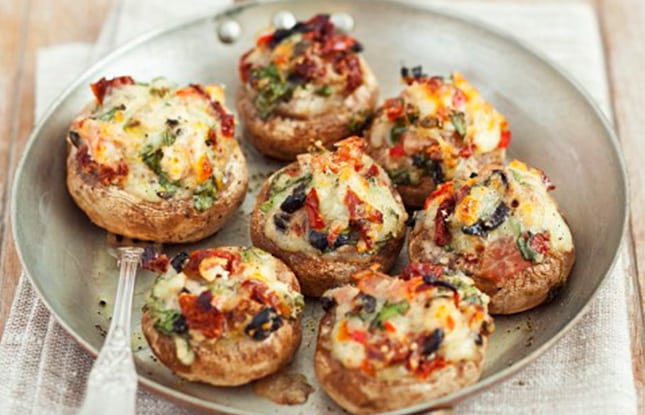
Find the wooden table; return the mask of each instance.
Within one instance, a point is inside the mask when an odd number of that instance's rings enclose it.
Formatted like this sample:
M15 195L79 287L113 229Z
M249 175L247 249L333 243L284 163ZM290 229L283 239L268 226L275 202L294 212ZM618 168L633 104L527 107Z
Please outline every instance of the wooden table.
M66 42L92 42L97 38L104 18L115 0L58 0L54 2L47 0L0 0L0 78L0 171L7 172L0 181L0 302L0 336L6 321L21 268L14 246L11 230L9 203L14 170L33 124L35 56L36 49ZM602 32L616 127L625 154L630 182L631 218L626 237L631 260L627 298L630 308L634 374L639 397L639 407L645 411L645 341L643 322L643 300L645 296L645 168L640 167L645 160L645 116L643 112L645 105L645 0L577 0L591 4L595 8ZM492 0L519 3L532 0Z

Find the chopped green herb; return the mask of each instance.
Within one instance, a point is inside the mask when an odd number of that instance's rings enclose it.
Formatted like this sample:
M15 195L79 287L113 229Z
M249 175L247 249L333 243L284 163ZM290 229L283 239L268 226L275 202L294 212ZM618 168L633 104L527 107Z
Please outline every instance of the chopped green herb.
M175 320L176 320L180 317L180 313L176 310L156 310L157 320L154 324L154 328L163 334L168 335L172 335L174 331L173 328Z
M353 114L352 118L348 124L348 128L352 134L356 134L361 133L366 125L369 121L369 114L364 111L360 111Z
M173 196L177 190L178 184L169 180L168 179L160 164L163 157L163 152L160 147L158 147L152 144L148 144L141 150L140 155L144 163L158 176L159 183L161 190L157 194L160 198L167 199Z
M161 159L163 158L163 154L162 149L152 144L148 144L141 150L140 154L144 163L154 172L158 175L162 174L163 172L160 165Z
M467 128L466 124L465 115L463 112L455 112L450 115L450 119L455 129L462 139L466 136Z
M259 114L262 119L266 119L271 113L279 102L284 102L291 99L295 86L283 80L275 65L272 63L264 67L255 69L251 73L251 78L259 87L258 92L254 100L254 105Z
M530 236L530 232L526 240L521 234L517 239L517 245L523 258L528 261L534 261L538 254L538 253L533 250L528 243Z
M169 89L165 87L151 87L149 90L150 95L155 96L161 98L165 97L165 96L169 91Z
M103 121L109 121L113 119L117 111L124 111L126 108L124 104L122 104L112 108L106 112L98 116L94 117L91 118L96 119Z
M276 196L288 189L302 183L308 184L312 179L312 175L308 173L304 175L291 180L287 179L284 183L279 183L284 176L283 174L278 175L271 183L268 191L267 200L263 202L260 206L260 210L265 213L269 212L273 205L275 196Z
M395 303L391 303L387 300L375 318L370 324L370 328L376 327L383 328L384 323L391 318L397 315L401 315L405 313L409 307L409 303L405 300Z
M201 212L211 207L215 200L217 191L215 187L211 178L198 185L194 191L193 196L193 201L194 207L197 211Z
M390 133L390 140L392 143L396 143L400 141L401 135L407 131L407 127L403 125L398 125L398 123L391 128Z
M174 143L176 139L176 135L173 131L169 130L165 130L165 131L161 133L161 141L162 145L166 146L170 146Z
M316 90L315 93L320 96L327 97L331 95L332 94L332 90L330 86L328 85L323 85L323 86Z

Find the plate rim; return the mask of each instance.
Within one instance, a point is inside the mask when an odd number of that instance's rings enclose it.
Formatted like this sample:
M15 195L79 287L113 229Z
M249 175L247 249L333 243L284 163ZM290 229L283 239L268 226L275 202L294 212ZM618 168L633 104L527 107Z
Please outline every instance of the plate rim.
M516 374L551 348L586 314L601 288L607 284L608 276L616 267L621 249L624 243L629 214L630 198L630 188L624 155L613 125L587 90L561 65L527 43L506 31L473 17L461 15L457 11L441 9L440 5L413 3L396 0L336 0L332 3L373 2L387 3L437 15L486 32L545 63L554 73L568 83L585 102L600 122L617 158L623 190L621 217L621 235L610 262L601 279L583 305L561 330L526 356L486 378L441 398L385 413L392 415L408 414L448 407L476 394L484 391ZM12 235L23 273L28 277L33 288L52 316L79 345L95 357L99 352L68 325L53 309L36 280L32 275L22 253L23 247L18 235L17 214L18 185L27 161L27 157L45 125L64 100L88 78L115 59L145 43L164 34L179 30L184 27L213 20L226 16L232 16L247 9L267 4L291 2L295 0L250 0L237 4L215 6L209 14L196 15L160 26L126 41L89 66L71 82L49 106L33 128L21 153L12 182L10 206ZM262 414L256 412L243 410L189 395L176 389L164 385L137 373L139 384L151 391L174 402L213 412L234 415ZM299 0L299 3L312 3L320 0ZM609 112L613 111L613 104L610 97Z

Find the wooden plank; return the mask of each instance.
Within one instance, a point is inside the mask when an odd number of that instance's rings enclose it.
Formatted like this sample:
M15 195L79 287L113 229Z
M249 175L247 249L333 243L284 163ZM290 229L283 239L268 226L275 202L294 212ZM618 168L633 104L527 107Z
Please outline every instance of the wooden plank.
M18 99L18 90L17 86L24 55L26 32L30 2L2 1L0 5L0 71L3 75L0 80L0 171L9 172L10 156L14 142L12 138L16 135L18 127L16 121L18 110L16 103ZM0 271L0 335L10 307L17 279L13 276ZM10 174L6 174L0 182L0 218L4 217L4 207L8 199L8 186ZM0 238L9 227L4 220L0 222ZM5 257L5 250L1 249L2 257Z
M645 157L645 148L642 135L645 130L645 118L642 114L642 108L645 108L645 78L642 73L645 66L645 3L641 0L596 0L596 7L603 34L612 99L614 103L614 115L617 131L624 151L630 183L631 213L630 234L627 238L634 262L629 273L635 277L629 281L627 299L629 304L634 372L640 409L645 411L645 337L643 323L643 299L645 299L645 170L641 167Z
M0 185L1 198L0 217L2 217L0 263L0 336L4 327L20 272L21 267L15 251L11 230L8 202L14 171L26 139L33 126L36 49L66 42L93 42L98 35L103 21L109 10L113 0L97 0L80 2L75 0L58 0L54 2L47 0L31 0L29 1L0 1L0 69L2 74L12 74L8 78L8 85L0 84L0 126L10 125L7 131L2 130L0 145L0 171L7 172Z

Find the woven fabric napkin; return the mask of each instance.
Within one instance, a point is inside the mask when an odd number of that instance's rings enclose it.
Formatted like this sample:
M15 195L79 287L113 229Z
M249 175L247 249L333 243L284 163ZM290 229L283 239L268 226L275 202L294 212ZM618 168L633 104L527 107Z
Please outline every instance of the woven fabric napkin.
M584 317L552 349L509 380L458 405L455 414L636 414L637 409L631 362L630 343L625 296L628 260L623 246L618 262ZM0 414L74 414L82 399L85 383L93 360L56 322L37 297L24 274L20 279L11 311L0 345L0 369L4 377L0 389ZM611 115L602 49L597 22L592 9L583 4L488 4L472 2L455 4L438 3L445 7L508 31L531 45L568 70L589 92L606 114ZM210 12L224 0L184 0L180 2L156 2L152 0L123 0L115 5L96 44L68 44L40 50L37 57L36 119L66 85L78 75L68 69L82 67L133 36L157 26L182 18ZM145 391L139 391L137 401L138 414L183 414L194 413Z

